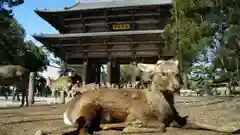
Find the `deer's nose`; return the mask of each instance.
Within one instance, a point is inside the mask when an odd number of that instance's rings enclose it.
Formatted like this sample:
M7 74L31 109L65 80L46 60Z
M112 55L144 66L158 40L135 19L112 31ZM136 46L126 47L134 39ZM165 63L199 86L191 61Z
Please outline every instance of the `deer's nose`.
M180 85L176 84L174 86L173 84L173 88L176 90L179 90L180 89Z

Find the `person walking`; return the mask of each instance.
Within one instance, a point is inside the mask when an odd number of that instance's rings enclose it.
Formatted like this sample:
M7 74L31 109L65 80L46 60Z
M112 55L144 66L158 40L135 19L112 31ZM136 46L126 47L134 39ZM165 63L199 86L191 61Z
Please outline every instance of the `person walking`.
M7 90L8 90L6 86L1 86L0 89L0 93L4 95L3 96L6 98L3 100L7 100L8 98Z
M18 88L14 85L13 88L13 96L12 101L15 101L16 96L17 97L17 101L20 101L19 91L20 92Z

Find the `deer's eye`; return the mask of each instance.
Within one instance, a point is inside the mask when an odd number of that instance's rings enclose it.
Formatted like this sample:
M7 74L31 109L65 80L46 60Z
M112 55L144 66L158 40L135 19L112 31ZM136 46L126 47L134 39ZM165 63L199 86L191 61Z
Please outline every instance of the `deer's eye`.
M166 76L166 73L161 73L161 76Z

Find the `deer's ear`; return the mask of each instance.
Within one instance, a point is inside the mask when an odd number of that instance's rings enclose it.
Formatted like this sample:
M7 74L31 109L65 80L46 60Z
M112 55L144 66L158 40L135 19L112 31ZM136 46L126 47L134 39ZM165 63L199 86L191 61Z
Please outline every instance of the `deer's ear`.
M154 74L153 70L151 73L150 71L149 78L152 80Z
M174 60L173 63L177 65L179 64L179 61L178 60Z
M158 60L156 64L157 66L164 63L166 62L163 60Z

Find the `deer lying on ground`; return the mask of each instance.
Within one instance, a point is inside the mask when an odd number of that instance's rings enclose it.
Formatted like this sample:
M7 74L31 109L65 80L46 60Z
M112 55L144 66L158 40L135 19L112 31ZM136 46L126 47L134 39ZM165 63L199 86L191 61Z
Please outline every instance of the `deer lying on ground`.
M29 77L29 73L28 69L25 68L21 66L17 65L1 65L0 68L0 85L2 86L11 85L15 84L17 88L21 91L22 95L21 103L20 107L22 107L24 105L24 101L26 98L26 105L24 106L28 106L28 93Z
M114 91L108 88L99 90L98 92L89 91L77 96L67 104L67 108L63 115L64 121L65 124L78 127L79 135L84 135L86 132L91 133L100 129L123 128L122 133L138 133L161 132L165 132L167 126L175 126L185 128L200 129L217 131L222 132L230 132L230 128L220 128L212 126L200 124L196 124L188 122L187 117L180 117L174 105L174 97L173 93L177 92L180 88L179 82L177 77L179 73L178 68L178 61L174 61L170 60L166 61L161 61L161 60L157 63L156 68L152 73L152 83L150 89L146 89L141 91L135 90L119 89L121 90Z
M79 85L79 81L78 83L74 84L71 89L71 95L74 97L79 94L81 94L87 91L98 91L99 89L99 88L98 84L94 83L86 84Z

